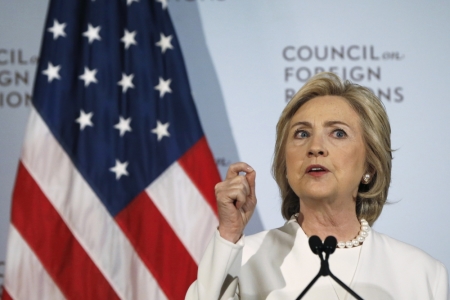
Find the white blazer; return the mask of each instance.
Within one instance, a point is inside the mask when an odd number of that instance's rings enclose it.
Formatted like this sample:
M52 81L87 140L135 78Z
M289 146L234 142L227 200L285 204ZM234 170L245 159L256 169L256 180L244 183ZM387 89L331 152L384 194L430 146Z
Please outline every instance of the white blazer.
M282 227L242 238L235 244L229 242L220 237L217 230L208 247L199 265L197 281L191 285L186 296L187 300L238 299L296 299L301 292L318 272L320 267L320 259L310 251L307 237L295 219L291 219ZM359 260L353 279L345 283L364 299L425 299L448 300L448 274L444 265L419 249L371 230L360 250ZM339 299L331 280L330 276L320 278L302 299ZM347 292L344 299L354 299ZM330 261L330 268L333 273L333 266Z

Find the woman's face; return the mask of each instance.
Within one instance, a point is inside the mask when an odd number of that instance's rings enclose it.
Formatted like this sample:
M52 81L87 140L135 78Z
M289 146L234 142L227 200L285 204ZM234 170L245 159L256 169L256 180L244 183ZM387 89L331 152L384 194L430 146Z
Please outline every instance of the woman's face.
M356 199L358 188L365 170L366 155L359 115L353 109L344 98L336 96L322 96L311 99L301 106L292 118L289 125L289 134L286 144L287 179L291 187L296 194L301 200L312 199L339 199L343 200L350 199Z

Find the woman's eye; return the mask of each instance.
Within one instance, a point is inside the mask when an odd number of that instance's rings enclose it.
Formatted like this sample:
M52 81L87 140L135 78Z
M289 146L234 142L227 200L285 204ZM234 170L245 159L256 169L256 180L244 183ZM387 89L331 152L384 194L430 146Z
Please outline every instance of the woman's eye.
M343 138L347 136L347 134L345 133L346 132L340 129L338 129L333 132L335 137L339 138Z
M301 139L309 137L309 133L306 131L302 130L298 130L297 132L296 130L295 136L298 138L303 138Z

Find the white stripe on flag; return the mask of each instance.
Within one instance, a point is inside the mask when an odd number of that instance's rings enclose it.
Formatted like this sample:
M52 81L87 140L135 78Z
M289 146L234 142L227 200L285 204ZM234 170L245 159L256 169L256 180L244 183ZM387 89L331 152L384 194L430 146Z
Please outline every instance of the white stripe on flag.
M38 113L33 108L30 116L22 154L22 161L47 198L58 212L75 237L95 263L121 299L167 299L154 278L140 259L130 243L117 224L74 166L68 156L55 139Z
M168 222L183 244L198 265L207 245L211 238L218 224L217 218L211 208L179 164L175 162L148 187L146 191L163 216Z
M4 286L12 298L15 300L28 299L26 300L55 299L65 299L62 293L46 271L35 254L14 226L10 224L7 252L7 263L5 267L5 277Z

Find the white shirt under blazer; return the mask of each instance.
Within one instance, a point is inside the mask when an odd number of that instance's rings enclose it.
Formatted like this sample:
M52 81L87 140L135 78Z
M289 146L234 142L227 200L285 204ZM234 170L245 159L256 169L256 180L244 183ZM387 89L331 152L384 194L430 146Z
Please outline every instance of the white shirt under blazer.
M218 230L208 246L199 266L197 280L190 287L186 296L186 300L239 299L243 300L270 299L296 299L302 291L319 271L320 263L318 256L313 254L309 247L308 238L293 217L282 227L242 238L235 244L229 242L220 237ZM363 299L421 299L448 300L448 274L444 265L419 249L379 233L372 229L362 246L350 249L338 249L330 257L330 271L347 284ZM302 299L353 299L353 297L338 286L328 275L320 278ZM342 252L351 250L354 257L346 264L349 253Z

